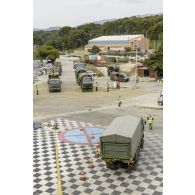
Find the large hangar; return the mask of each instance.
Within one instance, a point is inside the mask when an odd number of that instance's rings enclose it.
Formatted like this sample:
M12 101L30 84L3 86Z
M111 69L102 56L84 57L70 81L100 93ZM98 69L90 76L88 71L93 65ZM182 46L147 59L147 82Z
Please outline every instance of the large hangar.
M99 47L101 50L102 51L107 51L111 50L116 51L124 51L126 47L129 47L133 49L138 48L141 50L148 50L149 48L149 39L148 39L142 34L138 35L117 35L107 36L103 36L89 40L87 45L85 46L85 50L91 49L94 45Z

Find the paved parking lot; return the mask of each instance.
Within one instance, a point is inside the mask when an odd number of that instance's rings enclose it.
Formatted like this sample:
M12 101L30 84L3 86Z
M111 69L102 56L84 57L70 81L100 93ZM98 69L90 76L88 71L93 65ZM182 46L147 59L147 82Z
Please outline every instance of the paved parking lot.
M154 134L150 132L145 132L145 143L144 148L140 153L140 157L137 170L135 171L130 171L124 168L113 170L107 169L104 162L99 158L95 157L96 148L94 144L86 145L78 142L71 144L59 138L58 143L60 167L61 179L63 195L67 194L109 194L118 194L149 195L158 195L162 194L162 175L163 177L162 168L162 137L158 134ZM56 147L55 142L55 133L51 126L58 123L59 129L57 132L59 136L72 129L77 129L78 130L82 127L90 128L96 126L95 124L73 121L61 118L49 121L42 124L43 128L33 131L33 184L34 194L55 195L57 194L57 187L56 160L55 151ZM87 179L86 181L79 180L79 174L82 170L85 172ZM88 162L92 159L95 166L93 169L88 168ZM102 127L98 125L99 128Z

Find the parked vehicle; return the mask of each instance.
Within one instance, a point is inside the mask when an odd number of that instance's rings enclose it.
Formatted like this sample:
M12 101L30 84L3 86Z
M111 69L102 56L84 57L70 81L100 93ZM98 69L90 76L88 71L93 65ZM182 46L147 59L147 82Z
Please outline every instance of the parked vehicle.
M89 90L93 91L93 79L91 74L85 73L80 73L78 79L79 77L79 85L80 85L83 92L87 90Z
M96 73L90 70L87 70L87 73L92 75L93 77L96 76Z
M54 66L53 65L54 70L59 72L59 76L61 76L62 72L62 65L60 61L55 61Z
M74 70L75 69L79 67L85 67L86 65L86 64L79 62L74 62L73 65Z
M113 72L110 74L110 78L112 81L116 81L116 80L120 82L128 82L129 80L129 78L125 73Z
M107 168L113 169L125 166L129 168L136 168L140 151L140 149L142 149L144 145L144 121L141 117L126 115L128 116L123 116L115 118L103 133L101 137L100 138L100 155L101 157L106 163Z
M77 68L75 71L75 77L78 84L79 84L79 74L82 73L87 73L87 69L81 68Z
M48 82L49 92L53 92L56 91L61 92L61 83L62 83L60 79L58 78L50 77L52 78L49 78Z
M158 104L162 106L163 104L163 91L161 91L160 96L158 100Z
M108 66L107 69L108 76L110 76L111 72L119 72L119 67L117 66Z
M33 130L36 130L41 128L43 126L41 124L37 123L33 123Z

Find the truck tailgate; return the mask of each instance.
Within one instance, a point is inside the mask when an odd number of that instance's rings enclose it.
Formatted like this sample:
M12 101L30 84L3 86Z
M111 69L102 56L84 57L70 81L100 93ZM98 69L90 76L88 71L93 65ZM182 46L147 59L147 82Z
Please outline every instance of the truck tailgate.
M119 159L129 159L129 153L130 153L129 151L130 147L129 149L129 144L121 144L107 143L103 143L103 147L102 156L104 160L104 158Z

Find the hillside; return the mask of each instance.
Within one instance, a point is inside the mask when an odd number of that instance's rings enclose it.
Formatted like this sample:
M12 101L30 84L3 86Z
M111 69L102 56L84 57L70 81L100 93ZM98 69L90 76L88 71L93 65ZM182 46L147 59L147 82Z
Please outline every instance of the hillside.
M81 25L76 27L72 27L66 26L54 31L33 31L33 41L35 45L50 45L56 48L61 50L66 49L74 49L86 45L90 39L105 35L110 35L133 34L143 34L150 39L154 43L158 42L162 43L163 35L162 37L163 31L163 15L159 15L140 16L126 17L121 19L117 19L113 21L108 21L106 22L102 20L103 24L95 23L89 23Z

